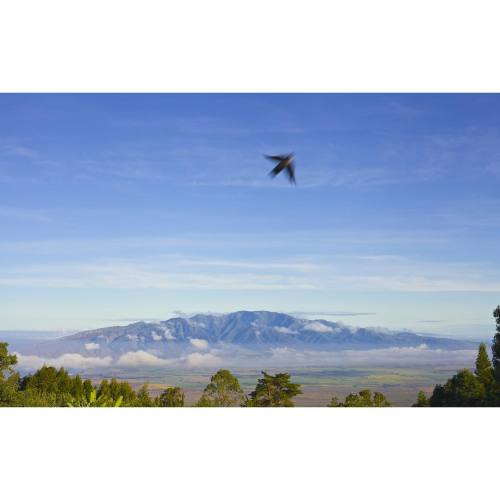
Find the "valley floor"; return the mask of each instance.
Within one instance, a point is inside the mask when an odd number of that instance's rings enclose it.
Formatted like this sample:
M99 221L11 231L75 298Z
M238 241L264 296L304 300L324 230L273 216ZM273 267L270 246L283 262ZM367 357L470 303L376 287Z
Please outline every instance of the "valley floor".
M436 384L443 383L461 367L442 367L431 366L414 368L369 368L365 367L344 369L321 368L279 369L291 374L293 382L300 383L303 394L294 399L296 406L309 407L322 407L327 405L333 396L343 399L347 394L365 389L382 392L394 406L411 406L416 400L418 392L422 390L430 394ZM120 378L128 380L136 389L144 383L148 383L151 394L155 396L168 386L181 386L185 393L187 406L193 406L199 398L214 372L214 371L156 373L138 374L134 377L116 374ZM260 375L258 370L245 369L240 371L233 371L238 378L243 389L247 394L253 390Z

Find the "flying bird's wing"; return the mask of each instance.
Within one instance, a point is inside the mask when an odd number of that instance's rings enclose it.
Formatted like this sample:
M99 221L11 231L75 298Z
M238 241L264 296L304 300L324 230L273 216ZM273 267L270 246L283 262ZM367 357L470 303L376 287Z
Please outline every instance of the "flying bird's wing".
M295 184L296 184L295 173L295 167L293 163L294 162L292 162L288 164L286 168L286 172L288 176L290 183Z
M279 164L275 166L275 168L268 174L273 177L274 177L280 173L286 166L286 162L285 160L281 160Z
M286 157L285 156L275 155L276 156L270 155L264 155L266 158L274 161L278 161L280 162L286 159Z

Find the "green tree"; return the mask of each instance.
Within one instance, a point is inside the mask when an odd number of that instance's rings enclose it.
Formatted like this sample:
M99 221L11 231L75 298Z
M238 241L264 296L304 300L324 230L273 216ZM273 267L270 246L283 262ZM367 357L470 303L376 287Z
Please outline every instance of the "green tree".
M484 404L486 392L485 388L475 375L469 370L465 369L459 372L446 382L444 386L438 385L436 386L430 399L430 406L443 406L458 407L481 406Z
M112 378L107 388L107 381L100 392L100 394L109 397L114 401L118 400L119 397L121 397L123 402L123 406L135 406L136 394L131 385L126 381L118 382L116 378Z
M126 381L122 381L120 384L119 396L122 396L123 400L125 406L129 406L133 403L137 396L134 390L130 384L130 383ZM147 393L147 389L146 387L146 391Z
M66 394L63 396L56 393L49 393L41 391L37 389L28 389L23 391L19 391L19 406L28 407L54 407L67 406L68 402L72 399L71 396Z
M58 393L58 370L54 367L44 365L32 374L25 376L21 382L21 390L34 390L47 393Z
M101 396L107 399L111 399L112 397L111 391L110 384L107 379L103 379L100 384L97 391L97 397L101 397Z
M151 397L149 393L148 385L144 384L137 392L137 394L133 404L134 406L143 407L151 407L156 406L155 401Z
M492 312L496 322L496 333L495 333L492 346L494 375L497 382L500 384L500 305Z
M478 353L475 364L475 374L477 378L484 386L487 391L493 387L495 381L494 376L493 368L487 353L485 344L481 343L479 347Z
M391 404L383 394L379 392L375 392L373 398L372 402L373 402L372 406L375 407L387 407L391 406Z
M66 394L70 394L73 388L73 384L74 380L65 369L61 367L56 374L56 379L57 387L56 392Z
M20 378L18 373L14 372L7 378L0 380L0 407L21 406L22 404L22 395L19 390L19 386Z
M20 386L21 391L25 392L24 397L24 404L28 406L66 406L68 401L72 398L71 391L72 391L73 381L64 368L57 369L54 367L45 365L34 373L26 376L21 379Z
M91 393L94 389L92 382L88 379L86 379L83 383L83 397L84 395L87 399L90 398Z
M169 387L164 390L161 394L159 398L159 406L164 407L183 407L185 398L183 390L179 387Z
M251 394L244 406L273 407L290 407L295 406L291 398L303 393L300 389L300 384L290 382L290 375L286 373L278 373L273 376L264 371L262 373L263 377L258 380L255 390Z
M19 388L20 378L18 373L14 371L14 367L17 363L17 355L9 354L8 349L8 343L0 343L0 406L17 406L20 404L19 395Z
M4 380L15 372L13 367L17 364L17 356L14 354L9 354L8 349L8 343L0 342L0 381Z
M387 407L391 405L385 396L379 392L375 392L372 397L372 394L370 390L365 389L358 392L357 394L353 393L349 394L342 404L337 397L333 397L328 407Z
M80 376L81 375L76 375L73 380L72 383L71 393L72 397L77 398L81 398L84 394L84 387L83 382Z
M209 407L225 407L240 406L243 402L245 397L238 380L229 370L221 369L211 377L210 383L206 387L201 397L196 406Z
M429 407L430 403L428 398L424 392L425 391L419 391L417 398L417 402L412 406L415 407Z
M109 394L110 398L114 400L118 398L121 394L120 387L120 383L115 379L117 378L112 378L109 382Z

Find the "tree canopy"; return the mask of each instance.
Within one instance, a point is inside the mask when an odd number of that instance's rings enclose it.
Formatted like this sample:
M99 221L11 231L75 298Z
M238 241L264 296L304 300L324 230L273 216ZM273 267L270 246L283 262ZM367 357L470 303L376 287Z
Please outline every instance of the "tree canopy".
M417 402L412 406L414 407L429 407L430 405L429 399L425 393L425 392L421 390L418 394L417 398Z
M485 387L471 371L467 369L461 370L444 384L444 386L438 385L436 386L430 399L430 406L446 406L459 407L482 406L486 395Z
M496 322L496 333L493 339L492 348L492 362L488 356L486 344L480 343L475 363L474 373L467 369L461 370L443 385L437 384L429 400L430 406L453 406L457 407L478 406L500 406L500 382L498 377L500 370L500 305L492 312Z
M494 375L492 364L488 356L486 349L486 345L482 342L479 347L478 353L475 364L475 374L477 378L483 385L486 389L490 389L494 384L495 380Z
M493 363L494 373L496 381L500 384L500 305L492 312L496 322L496 332L493 339L492 349L493 359Z
M4 342L0 342L0 381L6 379L8 375L11 375L14 371L14 367L17 363L17 356L13 354L9 354L8 349L8 343Z
M185 397L183 390L179 387L169 387L163 391L159 397L159 406L164 407L184 407Z
M356 394L352 393L347 396L342 404L337 397L333 397L328 407L386 407L391 406L390 402L387 399L381 392L375 392L372 397L372 394L370 390L365 389Z
M201 407L225 407L240 406L243 402L245 397L238 380L229 370L221 369L211 377L210 383L206 387L197 405Z
M245 406L272 407L290 407L294 406L292 399L296 396L303 393L300 388L300 384L291 383L289 373L279 373L271 375L264 371L262 373L263 377L258 380L255 390L251 394Z

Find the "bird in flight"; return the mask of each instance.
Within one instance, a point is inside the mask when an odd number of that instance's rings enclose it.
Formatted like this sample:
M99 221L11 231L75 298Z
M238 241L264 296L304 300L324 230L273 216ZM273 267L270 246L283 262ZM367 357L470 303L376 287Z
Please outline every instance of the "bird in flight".
M269 174L273 177L279 174L282 170L286 171L288 178L291 184L296 184L295 173L295 167L293 161L295 156L291 153L286 155L279 155L275 156L263 155L270 160L277 162L277 164Z

